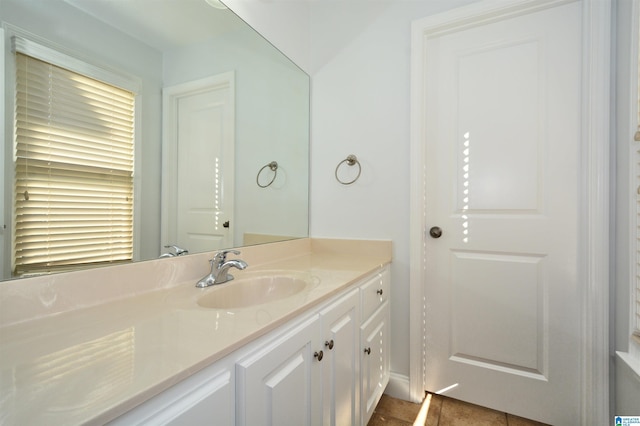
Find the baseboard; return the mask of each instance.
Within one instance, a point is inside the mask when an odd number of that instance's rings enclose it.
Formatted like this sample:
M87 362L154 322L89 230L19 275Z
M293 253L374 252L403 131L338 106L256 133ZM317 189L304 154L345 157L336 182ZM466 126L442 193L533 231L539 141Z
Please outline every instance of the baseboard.
M411 401L410 396L410 386L409 377L405 375L400 374L391 372L389 382L385 390L385 394L394 398L400 399L417 403L423 402L421 401Z

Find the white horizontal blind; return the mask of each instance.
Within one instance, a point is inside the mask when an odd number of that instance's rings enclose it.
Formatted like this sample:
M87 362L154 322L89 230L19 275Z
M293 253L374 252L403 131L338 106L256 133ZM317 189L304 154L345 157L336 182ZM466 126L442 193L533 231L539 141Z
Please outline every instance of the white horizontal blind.
M14 258L14 275L42 273L92 264L102 264L131 260L133 241L133 188L134 94L130 92L20 53L16 53L15 165Z
M635 329L633 333L640 338L640 146L635 146L635 161L636 191L636 255L635 268L636 286L635 297L636 303ZM640 141L636 141L636 145L640 145ZM637 131L640 132L640 127Z
M635 196L636 200L636 215L635 231L636 239L635 244L636 246L635 255L635 326L634 335L640 337L640 138L638 138L634 151L635 151L635 182L636 192ZM640 126L636 135L640 136Z

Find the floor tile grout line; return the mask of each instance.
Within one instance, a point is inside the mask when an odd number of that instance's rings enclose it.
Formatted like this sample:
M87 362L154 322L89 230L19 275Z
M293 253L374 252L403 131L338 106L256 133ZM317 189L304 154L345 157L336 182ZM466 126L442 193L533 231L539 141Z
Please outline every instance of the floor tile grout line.
M407 420L414 416L414 410L410 406L402 403L409 401L397 400L402 402L396 403L394 402L395 398L389 397L390 399L384 405L381 410L376 410L380 414L399 422L403 424L415 425L415 420ZM445 400L449 399L446 397L442 398L438 398L434 400L435 404L432 405L433 411L429 410L432 415L438 413L432 417L427 417L424 422L425 426L427 423L438 426L444 425L442 416L445 406ZM510 414L502 411L489 409L488 407L476 406L493 412L498 416L493 419L503 417L504 421L499 423L508 426L512 425L511 424ZM390 409L390 407L398 407L399 410L402 410L402 414L395 410L395 414L399 414L399 417L391 414L394 413L394 409ZM540 424L531 422L531 424ZM518 424L517 420L514 424ZM475 406L475 404L470 404Z

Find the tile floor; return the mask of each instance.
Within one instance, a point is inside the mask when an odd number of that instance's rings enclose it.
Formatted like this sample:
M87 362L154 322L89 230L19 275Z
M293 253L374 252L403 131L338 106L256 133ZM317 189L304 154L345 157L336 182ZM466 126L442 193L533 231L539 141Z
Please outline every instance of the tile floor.
M544 426L541 423L486 408L439 395L428 395L429 402L427 411L427 404L424 404L423 419L415 423L421 410L422 405L397 399L384 395L377 406L368 426L404 426L417 424L429 426Z

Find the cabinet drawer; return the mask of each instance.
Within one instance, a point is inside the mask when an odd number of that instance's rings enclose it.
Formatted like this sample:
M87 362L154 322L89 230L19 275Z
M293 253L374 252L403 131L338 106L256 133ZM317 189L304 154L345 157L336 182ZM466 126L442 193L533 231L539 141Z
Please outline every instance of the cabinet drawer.
M364 322L388 299L390 288L390 280L388 267L385 267L383 270L367 279L365 283L360 286L361 299L362 305L362 322Z

